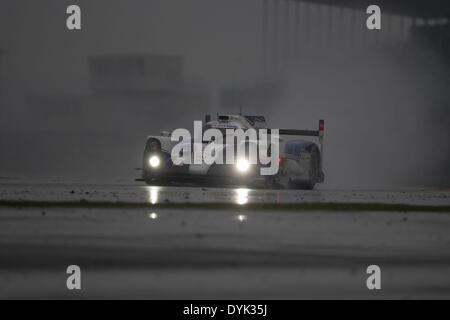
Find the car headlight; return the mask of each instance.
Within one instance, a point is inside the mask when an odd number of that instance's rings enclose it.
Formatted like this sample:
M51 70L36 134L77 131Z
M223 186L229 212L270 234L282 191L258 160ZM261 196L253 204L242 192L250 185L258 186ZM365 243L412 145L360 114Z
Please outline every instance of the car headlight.
M155 168L159 166L160 165L160 161L159 157L155 156L151 156L149 159L149 163L151 167Z
M239 159L236 164L238 170L242 172L247 172L250 166L250 165L247 159L243 158L241 159Z

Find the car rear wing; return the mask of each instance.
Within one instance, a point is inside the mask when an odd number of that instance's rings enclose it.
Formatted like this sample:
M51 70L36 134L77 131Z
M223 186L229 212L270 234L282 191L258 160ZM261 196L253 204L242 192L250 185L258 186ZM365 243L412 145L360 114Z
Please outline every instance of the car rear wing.
M309 136L319 136L319 131L313 130L306 130L288 129L279 129L279 134L282 135L290 135ZM268 134L270 134L271 129L268 129Z
M288 129L279 129L279 135L290 135L309 136L313 136L321 138L323 138L324 124L324 120L319 120L319 126L318 130L308 130ZM268 129L268 134L270 134L272 129Z

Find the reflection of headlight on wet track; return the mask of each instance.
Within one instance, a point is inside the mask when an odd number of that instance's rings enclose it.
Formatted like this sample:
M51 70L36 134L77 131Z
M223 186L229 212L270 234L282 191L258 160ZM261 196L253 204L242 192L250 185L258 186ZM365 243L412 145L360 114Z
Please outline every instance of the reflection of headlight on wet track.
M158 201L158 196L159 188L157 187L150 187L149 192L149 199L151 204L156 204Z
M242 158L238 160L236 164L238 170L242 172L247 172L250 166L250 165L247 159L243 158Z
M155 168L159 166L160 165L160 161L159 157L155 156L151 156L149 159L149 163L151 167Z
M237 204L242 205L246 204L248 201L248 195L249 191L250 190L241 188L236 190L237 195L237 199L236 200Z
M158 218L158 214L156 213L151 213L148 215L150 219L154 220Z

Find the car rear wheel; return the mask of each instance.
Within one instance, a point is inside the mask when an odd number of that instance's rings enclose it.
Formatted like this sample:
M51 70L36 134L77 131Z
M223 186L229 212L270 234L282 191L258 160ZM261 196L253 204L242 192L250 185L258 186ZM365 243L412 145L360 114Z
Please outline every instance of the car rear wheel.
M319 162L320 161L319 156L319 152L317 148L313 147L311 151L309 171L309 175L310 179L306 181L290 181L290 183L293 188L306 190L310 190L314 189L315 185L318 180L320 167Z

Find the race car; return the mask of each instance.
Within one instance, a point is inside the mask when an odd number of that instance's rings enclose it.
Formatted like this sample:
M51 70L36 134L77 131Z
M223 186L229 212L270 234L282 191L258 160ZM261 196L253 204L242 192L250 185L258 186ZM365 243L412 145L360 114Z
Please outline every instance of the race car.
M324 121L320 119L318 130L276 129L279 138L277 166L278 170L269 175L263 175L260 169L269 166L260 162L252 163L248 162L248 153L251 148L251 144L255 144L257 148L265 147L269 154L273 152L269 137L275 129L264 128L266 121L263 116L248 116L240 115L217 115L217 120L211 121L211 115L206 115L202 130L215 129L220 130L224 137L219 149L217 149L218 142L213 140L188 141L186 148L195 149L195 143L199 144L199 148L203 150L214 142L216 147L214 156L225 158L229 152L235 157L239 156L236 149L240 146L229 142L225 137L228 133L227 129L241 129L245 131L249 129L266 129L268 135L266 144L261 143L263 138L258 135L256 139L247 139L243 142L246 156L229 163L210 163L191 161L187 163L180 161L174 161L172 151L175 146L181 144L176 139L172 139L172 132L162 131L161 135L147 136L143 157L142 176L136 181L143 181L150 185L157 185L189 182L225 185L256 186L304 189L313 189L316 184L324 181L323 160ZM296 136L316 137L318 143L311 141L296 138ZM193 152L188 158L193 160L197 156Z

